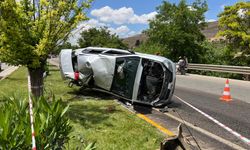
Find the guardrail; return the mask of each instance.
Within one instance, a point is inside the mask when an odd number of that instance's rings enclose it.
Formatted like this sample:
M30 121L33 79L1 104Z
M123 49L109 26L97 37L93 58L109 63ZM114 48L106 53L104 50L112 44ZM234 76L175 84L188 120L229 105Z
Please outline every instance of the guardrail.
M250 75L250 67L240 66L235 66L221 65L217 65L203 64L199 64L189 63L188 69L193 70L201 70L212 71L219 72L234 73L239 74Z

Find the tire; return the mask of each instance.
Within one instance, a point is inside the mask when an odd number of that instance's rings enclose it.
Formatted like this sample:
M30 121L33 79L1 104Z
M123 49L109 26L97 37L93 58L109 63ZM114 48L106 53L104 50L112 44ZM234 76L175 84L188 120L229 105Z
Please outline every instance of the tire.
M181 69L181 75L185 75L185 69Z

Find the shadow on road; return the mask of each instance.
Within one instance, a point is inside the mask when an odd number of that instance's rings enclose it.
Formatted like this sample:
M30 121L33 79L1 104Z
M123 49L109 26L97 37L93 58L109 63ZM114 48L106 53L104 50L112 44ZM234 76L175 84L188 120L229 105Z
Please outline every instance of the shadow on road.
M134 104L133 107L134 110L139 113L144 114L151 114L152 112L152 106L140 104L141 105L137 104Z
M176 102L176 100L174 100L169 104L166 106L169 108L179 108L183 105L179 102Z

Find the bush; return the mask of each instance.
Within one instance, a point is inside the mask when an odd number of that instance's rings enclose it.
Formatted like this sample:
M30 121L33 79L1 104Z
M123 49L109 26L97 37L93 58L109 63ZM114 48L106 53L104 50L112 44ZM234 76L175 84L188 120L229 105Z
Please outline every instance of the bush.
M68 141L71 128L69 121L65 115L65 114L68 109L68 105L66 108L63 104L61 100L55 100L55 97L53 97L51 102L47 102L45 98L43 97L37 101L33 101L33 106L34 118L35 122L34 124L35 128L36 140L36 145L37 149L60 149L64 148L64 144ZM31 134L30 119L29 112L28 101L20 98L16 96L12 96L14 97L5 98L0 105L0 149L31 149Z
M153 43L149 41L146 42L141 44L140 43L139 47L137 47L136 46L135 51L143 53L151 54L155 54L157 53L163 56L168 57L169 55L169 51L166 50L166 48L163 48L165 47L161 45L156 43Z

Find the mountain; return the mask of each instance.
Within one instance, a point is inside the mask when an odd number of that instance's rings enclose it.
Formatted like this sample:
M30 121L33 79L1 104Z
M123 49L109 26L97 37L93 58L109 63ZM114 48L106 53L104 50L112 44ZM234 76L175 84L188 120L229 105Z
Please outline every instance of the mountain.
M208 39L209 40L215 38L216 35L219 30L218 25L218 21L214 21L216 22L208 22L208 23L207 27L203 28L205 29L201 31L205 36L207 40Z
M137 42L139 41L140 43L144 42L148 39L147 34L146 36L143 32L142 34L138 34L130 37L125 38L121 41L123 41L123 43L127 44L129 48L131 48L135 47Z
M218 26L218 21L214 21L216 22L208 22L207 27L204 28L201 32L205 35L206 39L211 40L211 41L219 39L220 38L216 37L217 32L219 31ZM129 48L132 48L136 46L136 43L140 42L138 43L144 42L148 39L147 34L146 36L143 32L142 34L138 34L130 37L124 38L123 41L125 44L128 44Z

